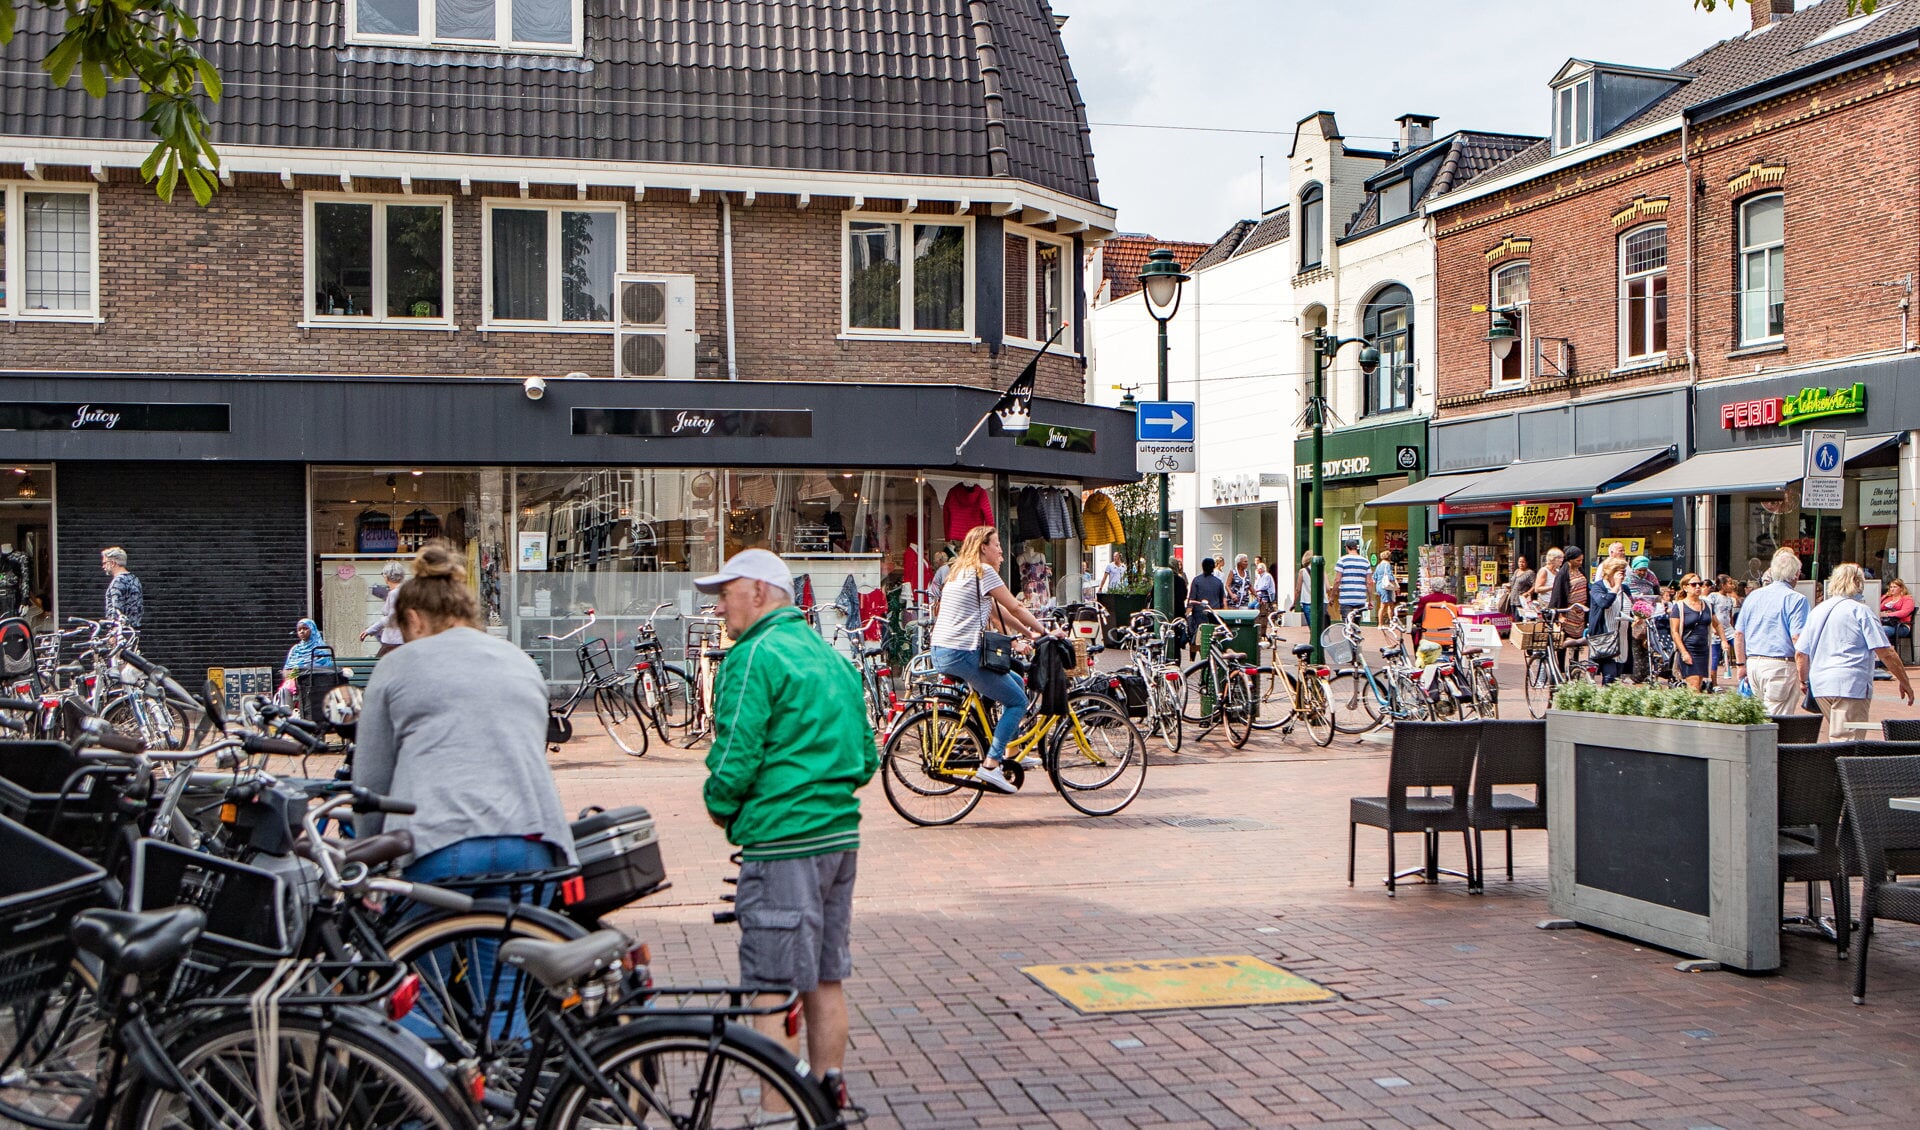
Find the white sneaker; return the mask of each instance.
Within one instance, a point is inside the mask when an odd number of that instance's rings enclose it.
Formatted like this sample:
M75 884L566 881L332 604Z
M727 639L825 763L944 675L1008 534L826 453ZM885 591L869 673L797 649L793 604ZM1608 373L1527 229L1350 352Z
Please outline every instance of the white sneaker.
M976 780L983 781L1002 792L1013 793L1017 791L1016 787L1006 778L998 765L989 767L984 765L975 772Z
M1038 757L1032 756L1025 756L1020 759L1018 763L1024 770L1037 770L1042 768L1043 763Z

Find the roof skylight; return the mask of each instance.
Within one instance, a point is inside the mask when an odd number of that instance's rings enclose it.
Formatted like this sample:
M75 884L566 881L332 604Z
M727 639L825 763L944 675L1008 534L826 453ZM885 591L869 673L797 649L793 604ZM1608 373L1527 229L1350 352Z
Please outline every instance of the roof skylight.
M1849 35L1864 28L1898 5L1894 4L1884 4L1873 12L1847 19L1835 24L1802 46L1809 47L1831 42Z

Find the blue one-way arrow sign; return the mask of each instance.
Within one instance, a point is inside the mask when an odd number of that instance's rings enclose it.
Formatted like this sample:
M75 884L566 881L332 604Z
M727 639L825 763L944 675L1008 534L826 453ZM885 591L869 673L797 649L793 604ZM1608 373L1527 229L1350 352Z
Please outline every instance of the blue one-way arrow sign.
M1194 423L1195 411L1194 402L1156 401L1143 401L1138 404L1136 423L1136 439L1141 441L1192 442L1195 438Z

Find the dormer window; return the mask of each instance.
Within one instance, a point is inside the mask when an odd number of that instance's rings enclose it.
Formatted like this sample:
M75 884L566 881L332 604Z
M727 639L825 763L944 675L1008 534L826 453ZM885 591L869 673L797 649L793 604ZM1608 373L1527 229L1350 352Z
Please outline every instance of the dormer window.
M427 45L534 53L575 53L581 51L582 0L348 0L348 40L354 43L411 46Z
M1411 181L1403 179L1380 189L1379 223L1385 224L1408 216L1412 209Z
M1587 145L1592 139L1593 82L1590 76L1557 88L1555 94L1555 151L1562 151Z

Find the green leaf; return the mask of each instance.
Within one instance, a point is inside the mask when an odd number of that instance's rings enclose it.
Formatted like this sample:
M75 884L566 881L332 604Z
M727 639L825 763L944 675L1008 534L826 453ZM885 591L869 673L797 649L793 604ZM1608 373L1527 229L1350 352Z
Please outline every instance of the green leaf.
M10 42L14 34L16 22L15 0L0 0L0 46Z
M157 186L157 190L162 199L171 202L178 179L179 165L173 154L169 152L165 170L161 175Z
M82 85L88 94L97 99L105 97L107 92L107 79L105 73L99 63L88 58L81 63Z
M160 163L168 151L165 143L157 144L140 166L140 175L143 181L151 182L154 178Z
M82 47L82 41L70 33L48 54L42 65L48 72L56 85L64 85L70 80L73 69L79 60Z
M184 171L188 184L198 205L204 207L210 202L215 190L213 178L201 169L190 167Z
M223 87L216 68L207 59L201 58L196 60L197 71L201 83L211 100L217 102L222 98Z

